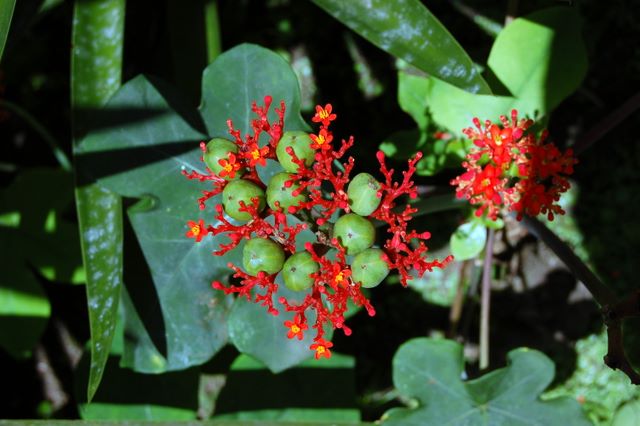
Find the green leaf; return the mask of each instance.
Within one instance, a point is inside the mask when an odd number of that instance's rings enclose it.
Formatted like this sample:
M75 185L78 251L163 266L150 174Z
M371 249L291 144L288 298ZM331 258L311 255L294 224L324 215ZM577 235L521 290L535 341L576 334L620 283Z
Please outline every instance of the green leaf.
M24 268L34 267L42 276L52 281L78 283L84 283L85 276L82 263L77 225L66 220L67 213L73 208L73 176L64 170L41 168L29 168L19 174L9 187L0 193L0 217L3 226L0 226L0 244L4 247L12 247L12 254L19 259Z
M241 351L261 361L274 373L280 372L297 364L311 357L314 353L309 348L313 341L314 330L306 331L302 341L287 338L287 329L284 325L284 321L293 319L293 314L282 312L277 316L267 314L265 307L245 300L237 300L231 310L229 318L229 333L231 341ZM308 292L295 292L285 288L280 274L277 278L279 289L274 295L274 302L281 297L286 297L291 304L300 304ZM313 324L315 320L315 315L308 315L308 324Z
M273 98L273 106L269 116L270 121L277 118L273 107L279 107L282 99L286 105L285 124L286 130L308 130L309 128L300 115L300 92L297 78L288 63L280 56L259 46L248 44L244 44L227 51L206 68L203 74L201 114L210 137L229 137L227 123L228 118L232 120L235 128L240 129L243 135L251 131L251 121L255 116L250 107L253 101L262 104L264 97L268 95Z
M462 129L473 126L472 120L475 116L481 119L497 120L501 115L508 114L515 106L523 114L533 115L533 111L521 108L516 98L510 97L476 94L472 94L434 78L422 77L429 83L425 101L435 123L444 127L456 135L462 135Z
M0 325L0 346L13 356L17 358L29 356L44 331L50 315L51 309L48 299L37 280L20 257L10 252L3 253L3 265L0 269ZM3 241L2 247L6 247Z
M315 3L344 24L380 48L433 76L471 93L491 93L489 87L476 68L468 55L448 31L428 9L419 0L354 0L350 1L332 0L314 0Z
M205 362L225 344L227 337L224 319L227 305L221 292L213 292L208 285L212 279L227 273L226 263L233 258L214 257L210 254L224 238L220 236L197 243L185 237L187 221L204 217L197 204L199 186L181 175L181 169L204 171L198 141L206 139L205 134L193 127L203 128L196 111L188 111L188 106L162 83L140 76L128 82L115 94L105 108L123 123L116 129L108 127L90 133L83 141L81 147L82 155L100 184L125 197L141 199L126 211L153 279L153 285L144 284L147 295L141 295L134 306L140 318L149 318L143 311L155 312L163 318L156 318L152 328L143 322L142 327L153 336L160 336L161 342L154 341L138 334L136 339L125 340L124 356L125 364L139 371L156 372L181 369ZM126 122L128 111L146 111L146 119ZM136 328L135 312L127 311L126 317L133 320L131 327ZM140 343L147 348L142 351L149 356L140 356ZM172 106L183 113L173 111Z
M15 6L15 0L0 0L0 60L2 57L7 38L13 14Z
M552 361L540 352L523 348L508 352L508 366L483 375L477 379L464 382L460 379L464 373L463 346L453 341L418 338L409 341L401 346L393 359L393 376L394 384L405 398L417 398L418 408L394 408L383 416L384 424L395 425L455 424L484 425L525 425L560 424L569 426L590 424L578 403L568 398L559 398L542 402L538 396L552 381L555 369Z
M430 87L429 80L422 76L411 74L407 72L398 72L398 103L401 108L412 117L417 124L419 129L423 130L427 129L429 122L429 117L427 113L427 103L426 103L428 91Z
M582 41L580 20L576 8L556 7L539 11L515 20L501 31L492 47L488 62L489 66L500 81L513 95L522 101L522 108L530 112L536 111L541 115L545 115L551 111L564 99L579 87L586 73L587 65L586 50Z
M92 361L87 393L90 401L101 380L115 330L120 288L122 283L122 210L120 197L90 182L84 182L87 171L82 161L76 159L76 201L83 259L86 273L88 307L90 324ZM77 0L75 6L72 32L71 95L73 122L74 148L78 146L81 137L91 128L95 113L120 85L124 28L124 0L103 0L85 1Z
M331 359L309 360L296 367L278 374L273 374L262 364L246 355L240 355L233 363L223 388L216 402L215 413L215 420L265 421L294 422L299 423L313 421L356 422L360 421L360 414L356 406L355 370L355 358L333 352Z
M450 244L451 252L456 260L460 261L474 258L481 253L485 245L487 232L485 227L476 221L470 221L459 226L455 232L451 235Z
M640 418L640 400L634 400L626 403L619 408L616 412L612 422L610 426L632 426L637 425Z
M108 374L104 376L100 387L90 404L82 396L82 391L87 384L89 365L89 358L85 355L78 366L75 381L76 394L79 401L78 407L81 418L87 420L151 420L155 421L162 420L195 420L198 408L198 385L200 373L198 368L193 368L177 372L173 372L156 375L136 373L127 369L119 368L117 357L109 357L107 364Z
M228 310L232 299L210 289L212 280L227 282L232 271L226 266L229 261L240 265L241 246L222 257L210 255L228 238L223 235L208 238L197 244L185 237L187 221L210 218L212 213L199 210L197 200L202 190L211 188L209 184L186 180L180 173L182 169L204 172L198 142L214 136L228 137L227 118L231 118L243 134L250 132L251 100L262 102L263 96L272 95L275 103L284 100L287 107L285 130L299 130L307 128L299 114L300 96L296 78L288 64L274 53L254 45L242 45L223 54L205 70L203 78L203 100L200 114L160 81L138 77L124 85L105 107L105 117L118 127L101 124L84 139L81 148L82 157L100 184L126 197L141 200L128 209L128 216L154 282L127 283L129 302L124 302L125 341L123 363L139 371L152 372L181 369L207 361L226 343ZM268 313L260 306L259 322L263 322ZM209 207L219 203L219 196L209 201ZM282 326L280 332L286 339L286 329ZM271 168L265 168L264 173L272 173ZM278 348L281 357L283 348Z

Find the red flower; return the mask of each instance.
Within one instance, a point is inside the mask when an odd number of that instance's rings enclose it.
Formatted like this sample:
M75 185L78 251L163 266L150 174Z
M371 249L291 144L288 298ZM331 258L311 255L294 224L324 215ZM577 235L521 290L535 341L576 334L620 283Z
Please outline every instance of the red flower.
M327 103L323 109L320 105L316 105L316 113L312 119L312 121L317 123L321 123L325 126L328 126L330 122L337 118L336 114L332 114L332 105Z
M320 339L310 346L310 349L315 351L315 359L318 359L323 356L326 358L331 358L331 352L329 349L334 345L329 341L325 341L324 339Z
M312 134L309 135L314 143L311 144L311 148L315 149L328 150L332 148L330 144L333 140L333 136L331 132L330 132L325 128L321 128L321 129L318 135Z
M532 133L524 134L534 121L517 118L517 111L513 109L510 123L505 116L500 117L502 126L486 121L483 127L478 119L474 119L475 128L468 128L463 131L474 142L474 146L468 154L467 159L462 165L467 171L450 182L457 187L456 192L457 198L467 198L472 205L479 205L475 215L480 216L486 212L489 218L496 220L501 208L517 212L517 218L521 219L523 214L535 215L545 212L551 221L555 214L565 213L557 203L561 193L566 191L570 185L565 177L573 173L573 166L576 162L570 149L563 153L552 143L544 143L547 135L545 130L539 139Z
M289 330L287 336L290 340L296 337L300 340L304 339L303 338L303 331L308 329L307 324L301 322L301 319L296 316L293 321L285 321L284 324Z
M269 147L265 146L261 148L255 143L249 147L248 151L243 154L245 158L249 161L249 166L254 167L258 164L263 167L266 166L266 158L269 152Z
M220 177L229 177L229 179L233 179L237 171L241 168L241 164L236 161L237 159L235 153L229 153L228 159L221 159L217 162L223 167L219 174Z
M198 223L189 220L187 224L190 229L185 235L189 238L195 238L196 242L200 242L204 236L208 234L208 229L206 228L202 219L200 219Z

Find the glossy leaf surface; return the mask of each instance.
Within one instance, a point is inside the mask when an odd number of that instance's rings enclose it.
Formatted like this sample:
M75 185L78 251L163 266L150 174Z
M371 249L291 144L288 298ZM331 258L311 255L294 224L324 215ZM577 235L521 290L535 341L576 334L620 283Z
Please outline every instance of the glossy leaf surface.
M425 72L464 90L474 93L491 93L488 86L465 51L432 13L419 0L355 0L351 1L331 0L313 0L316 4L353 30L377 46L395 56L404 60Z
M120 197L86 179L87 169L82 161L76 161L76 201L83 259L87 278L87 294L90 324L92 361L87 391L90 399L99 385L114 334L120 288L122 284L122 210ZM94 1L77 1L75 5L72 31L71 96L73 119L74 150L80 140L92 126L96 110L101 107L120 85L124 28L125 0L98 0Z

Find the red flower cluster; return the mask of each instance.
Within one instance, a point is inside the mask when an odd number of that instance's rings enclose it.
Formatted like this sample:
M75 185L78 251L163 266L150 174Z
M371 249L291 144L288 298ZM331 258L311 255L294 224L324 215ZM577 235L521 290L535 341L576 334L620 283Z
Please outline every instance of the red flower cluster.
M463 166L467 171L450 182L457 187L456 194L458 198L466 198L474 205L479 205L475 215L480 216L486 211L488 217L495 220L503 207L510 211L516 212L519 221L524 214L535 216L540 213L547 214L549 220L553 220L555 214L565 213L558 203L561 194L571 187L566 177L573 173L573 166L577 163L570 148L563 153L553 143L546 143L547 131L543 131L539 139L531 132L526 132L533 124L532 120L522 119L518 120L517 111L513 109L510 122L504 115L500 117L502 126L486 120L484 128L476 117L473 121L476 128L468 128L463 131L475 145L467 156Z
M240 211L248 213L252 219L242 225L235 225L224 217L222 204L215 205L217 225L189 222L190 231L186 235L199 241L203 235L226 233L230 241L213 254L221 255L236 247L242 240L256 237L268 237L279 243L287 254L296 253L296 237L307 226L314 230L317 239L314 244L307 242L303 247L319 266L318 272L310 274L313 284L299 304L292 303L283 296L276 301L287 311L294 313L293 320L284 322L289 338L303 339L304 331L312 327L315 331L314 343L310 347L316 358L330 357L333 344L325 339L325 325L341 329L348 336L352 332L345 324L345 314L349 300L358 306L364 306L370 316L376 314L374 309L362 291L360 283L353 281L344 248L332 235L328 227L338 211L350 212L346 189L355 160L351 157L341 162L346 152L354 143L353 137L342 141L336 149L333 144L333 135L329 128L336 115L332 113L332 107L329 103L324 107L318 106L312 121L321 124L318 134L310 134L315 155L312 166L306 166L289 146L287 152L298 169L284 186L299 185L293 196L305 191L306 200L288 208L286 212L279 208L275 210L268 207L261 212L256 198L251 206L241 203ZM383 153L379 152L377 156L384 179L377 194L381 201L380 206L368 217L385 222L388 226L389 236L384 245L385 259L389 266L398 270L404 286L414 269L420 275L437 267L444 267L453 257L448 257L442 261L426 259L427 247L424 242L431 234L407 229L411 216L416 210L407 205L402 211L394 209L399 197L407 195L415 199L417 192L412 179L419 156L411 160L401 182L392 181L394 171L387 169ZM253 134L245 136L244 141L229 120L230 133L234 138L239 152L232 161L245 171L244 176L264 189L265 185L258 177L256 166L265 164L258 159L275 158L276 147L282 135L285 106L282 102L280 108L275 110L279 118L276 123L269 123L267 119L271 98L265 97L265 107L259 107L254 103L251 110L259 117L252 121ZM269 275L262 271L253 277L233 264L229 264L240 282L228 285L215 281L211 286L228 294L236 293L267 307L268 312L277 315L273 297L278 288L275 278L277 274ZM195 172L183 172L188 178L212 181L214 187L199 200L202 209L206 200L221 192L227 183L221 176L227 164L220 163L223 169L219 176L210 171L206 175ZM261 148L256 144L262 132L266 132L270 138L268 144ZM307 222L290 225L292 215ZM308 315L311 311L316 314L314 324L309 324Z

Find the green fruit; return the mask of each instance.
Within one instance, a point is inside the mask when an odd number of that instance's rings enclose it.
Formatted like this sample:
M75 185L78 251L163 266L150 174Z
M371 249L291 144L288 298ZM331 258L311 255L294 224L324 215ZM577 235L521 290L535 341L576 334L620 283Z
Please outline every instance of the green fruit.
M375 238L375 230L373 224L367 219L356 214L350 213L339 218L334 224L333 235L345 249L347 255L355 255L372 246Z
M246 272L253 276L257 276L261 270L270 275L274 274L281 270L283 266L285 256L284 251L279 244L268 238L253 238L246 243L243 249L243 265Z
M225 187L222 194L222 204L227 215L236 220L247 221L253 217L246 211L240 211L240 201L243 201L247 206L252 205L252 198L259 198L258 212L261 212L265 206L265 195L263 190L258 186L250 181L241 179L229 182Z
M214 138L206 144L206 151L203 155L203 159L207 166L214 174L219 175L223 168L218 161L222 159L229 160L229 154L232 153L237 157L238 151L237 145L232 141L222 138ZM244 173L244 169L241 168L236 171L233 179L239 179ZM223 178L229 180L231 180L228 175Z
M307 198L305 194L301 193L296 196L292 196L292 192L300 187L296 182L289 187L285 187L285 182L291 180L292 175L285 172L281 172L272 177L267 187L266 195L267 203L271 209L276 210L276 201L279 202L281 208L286 209L291 206L296 206L301 202L306 202Z
M314 284L314 279L308 275L318 272L319 268L318 263L314 261L310 253L305 251L301 251L288 258L283 267L283 278L285 286L291 290L296 291L301 291L309 288Z
M381 187L381 185L374 177L367 173L360 173L353 178L349 184L347 192L351 211L362 216L368 216L376 210L380 204L381 200L377 195L377 194Z
M313 163L315 155L315 150L311 146L312 141L307 133L300 131L289 131L284 133L276 148L276 153L278 160L284 169L289 172L297 172L298 168L297 164L293 162L291 155L287 151L287 147L292 147L293 150L298 159L302 160L307 167Z
M355 256L351 264L352 276L352 281L361 283L362 287L369 288L375 287L380 284L389 273L390 270L386 261L382 259L383 251L378 248L370 248L361 252Z

